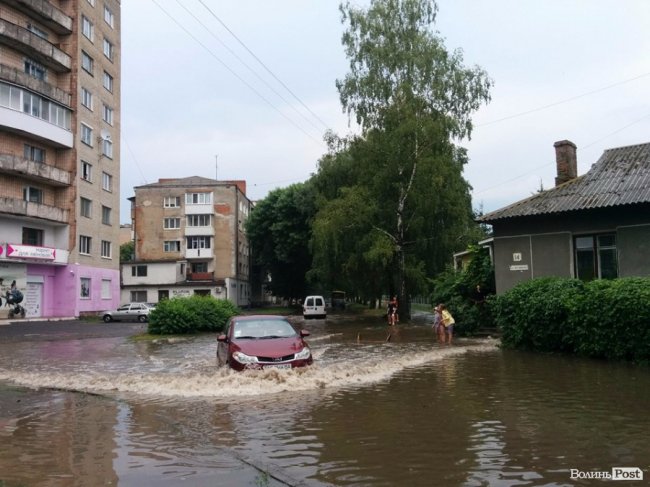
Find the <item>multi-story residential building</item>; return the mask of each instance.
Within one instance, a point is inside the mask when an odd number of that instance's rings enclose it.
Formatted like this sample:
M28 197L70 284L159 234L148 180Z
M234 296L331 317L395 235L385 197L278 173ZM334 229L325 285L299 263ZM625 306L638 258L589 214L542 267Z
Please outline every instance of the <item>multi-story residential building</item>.
M135 187L135 197L130 198L132 205L132 229L135 241L135 260L122 263L122 302L157 302L161 299L198 294L203 294L230 300L237 305L248 305L250 298L250 253L244 225L251 209L251 201L246 197L246 181L220 181L196 176L179 179L161 179L156 183Z
M27 316L50 317L76 316L111 308L119 304L119 261L120 47L120 0L7 0L0 3L0 292L4 293L13 280L24 291Z

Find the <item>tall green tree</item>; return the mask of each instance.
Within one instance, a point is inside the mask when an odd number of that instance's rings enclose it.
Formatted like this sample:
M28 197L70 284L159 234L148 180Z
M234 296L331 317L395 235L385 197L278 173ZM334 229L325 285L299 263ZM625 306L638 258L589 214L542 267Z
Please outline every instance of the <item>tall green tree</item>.
M309 183L300 183L272 191L255 206L246 224L246 229L255 263L261 270L262 275L270 277L269 287L275 295L290 298L301 298L306 294L306 275L311 265L311 252L309 248L311 237L311 225L315 210L314 194Z
M342 20L347 27L342 39L350 64L350 71L337 85L344 110L356 119L363 132L359 138L321 161L321 170L333 174L348 171L352 177L344 188L321 204L315 223L314 244L315 262L326 261L341 265L340 261L325 258L317 252L332 252L331 247L340 248L339 256L346 255L345 263L353 273L362 267L378 269L389 283L389 292L398 294L401 302L406 304L410 293L424 282L425 274L441 267L443 261L454 248L462 245L473 224L469 186L462 176L463 165L467 162L466 152L455 143L471 135L471 114L489 99L490 80L482 68L465 68L461 50L449 52L434 28L438 5L432 0L371 0L368 9L357 8L349 2L341 4ZM401 314L408 316L411 310L402 308ZM350 160L358 167L350 172ZM351 234L359 238L351 242Z

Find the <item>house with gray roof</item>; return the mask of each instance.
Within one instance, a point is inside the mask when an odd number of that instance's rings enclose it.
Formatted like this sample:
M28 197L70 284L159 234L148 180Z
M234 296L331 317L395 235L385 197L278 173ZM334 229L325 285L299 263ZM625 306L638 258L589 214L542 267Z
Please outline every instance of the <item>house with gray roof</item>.
M607 149L586 174L577 176L576 145L567 140L555 142L557 175L554 187L480 217L479 222L490 224L493 229L493 254L497 293L503 293L523 281L545 276L571 277L586 280L634 276L650 276L650 143Z

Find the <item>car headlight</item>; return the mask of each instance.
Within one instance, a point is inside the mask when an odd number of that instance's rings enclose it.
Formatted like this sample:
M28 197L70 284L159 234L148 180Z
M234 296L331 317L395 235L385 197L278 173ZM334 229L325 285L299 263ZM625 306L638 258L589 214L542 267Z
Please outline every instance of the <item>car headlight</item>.
M296 354L295 355L295 359L301 360L302 359L307 359L311 356L311 352L309 347L304 347L301 351Z
M258 358L255 356L250 356L243 353L239 351L237 351L233 353L232 357L237 361L240 363L245 364L258 363Z

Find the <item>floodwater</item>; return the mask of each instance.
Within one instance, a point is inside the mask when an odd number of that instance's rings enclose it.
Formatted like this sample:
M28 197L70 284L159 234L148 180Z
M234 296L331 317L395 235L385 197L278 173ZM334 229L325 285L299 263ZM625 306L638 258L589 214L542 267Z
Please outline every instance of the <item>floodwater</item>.
M502 351L495 340L459 340L451 347L435 344L430 328L424 324L404 325L386 342L387 328L380 322L361 322L354 318L305 321L296 317L295 326L308 329L316 362L311 368L237 373L215 367L215 336L140 342L121 337L0 342L0 486L286 486L541 486L602 485L606 480L571 479L572 472L610 472L615 467L638 467L650 479L650 369L631 365ZM646 484L626 481L624 486Z

